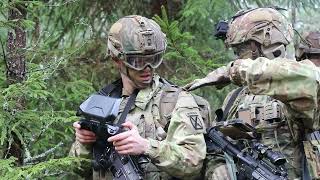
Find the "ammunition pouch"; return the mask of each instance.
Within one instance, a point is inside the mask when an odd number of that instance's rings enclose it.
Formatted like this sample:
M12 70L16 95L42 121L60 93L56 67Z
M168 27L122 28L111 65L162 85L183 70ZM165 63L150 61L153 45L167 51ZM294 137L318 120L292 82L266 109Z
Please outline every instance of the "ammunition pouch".
M221 132L226 135L235 139L252 139L259 138L259 132L263 131L265 136L274 137L274 129L285 124L283 113L280 104L275 100L262 105L251 106L251 107L238 110L238 119L218 122L216 124ZM254 128L257 131L253 131ZM277 130L282 130L281 128Z
M276 101L271 101L262 106L252 106L249 108L244 109L240 109L238 112L238 117L243 120L247 123L254 127L258 126L260 128L268 127L277 125L281 122L283 118L283 114L281 110L280 104Z
M319 131L315 131L315 132L307 134L306 133L306 138L307 140L303 142L304 150L306 158L306 165L310 175L311 179L320 179L320 133Z

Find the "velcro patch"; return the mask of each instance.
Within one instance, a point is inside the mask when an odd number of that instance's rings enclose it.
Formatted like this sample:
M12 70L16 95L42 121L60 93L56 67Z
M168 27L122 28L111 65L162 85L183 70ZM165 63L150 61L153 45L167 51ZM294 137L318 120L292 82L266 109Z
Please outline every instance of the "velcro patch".
M196 112L189 112L191 113L187 113L187 115L189 118L192 125L196 130L200 130L203 129L203 125L201 120L199 116Z

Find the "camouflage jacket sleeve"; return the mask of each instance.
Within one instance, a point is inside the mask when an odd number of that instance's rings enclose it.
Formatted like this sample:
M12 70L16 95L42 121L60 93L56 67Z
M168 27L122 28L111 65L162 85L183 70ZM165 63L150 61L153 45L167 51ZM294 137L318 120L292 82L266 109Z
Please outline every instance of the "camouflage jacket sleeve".
M91 159L92 155L92 145L87 144L89 145L82 144L78 141L76 140L72 145L70 150L69 152L69 156L76 157L80 157L84 158Z
M164 171L173 176L185 179L191 179L199 174L202 167L203 161L206 155L206 146L203 134L206 131L198 107L191 94L185 92L181 92L171 118L166 139L162 141L158 141L153 139L149 139L150 147L146 153L152 160L152 161L159 169Z
M74 157L79 157L87 159L91 159L92 157L92 153L91 148L92 150L92 145L86 145L82 144L76 140L72 145L70 150L69 152L69 156ZM86 178L87 179L91 179L92 172L91 163L81 163L80 166L75 172L76 173L82 177Z
M295 118L308 119L312 121L304 123L310 128L318 129L319 123L314 119L318 119L318 111L319 107L318 103L319 95L319 91L320 69L314 65L311 61L307 60L299 62L282 58L271 60L261 57L253 61L249 59L239 61L240 63L235 63L235 67L232 67L231 76L232 81L239 82L235 84L247 85L250 91L254 94L267 95L279 100L288 106L290 111L292 111Z

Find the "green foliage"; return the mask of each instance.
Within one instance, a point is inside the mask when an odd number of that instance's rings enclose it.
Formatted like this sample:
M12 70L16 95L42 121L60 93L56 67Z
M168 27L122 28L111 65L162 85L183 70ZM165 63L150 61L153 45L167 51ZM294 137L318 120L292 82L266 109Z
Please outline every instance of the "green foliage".
M217 65L213 59L206 59L201 56L199 51L191 45L191 41L195 37L189 32L182 32L179 27L179 22L175 20L171 22L168 18L165 8L161 6L162 17L155 15L154 20L159 24L162 29L162 31L166 34L168 43L167 52L165 56L165 63L167 63L174 66L175 72L169 75L175 80L183 80L182 83L185 83L196 77L196 75L204 76L211 70L216 67L220 67L220 64ZM190 71L186 71L187 68Z
M32 158L40 155L39 159L34 159L34 162L39 162L53 158L62 157L66 155L72 141L72 122L76 121L74 109L69 110L65 108L60 110L56 105L52 107L51 103L55 103L54 93L48 89L48 76L52 73L49 71L37 71L29 75L27 80L21 83L14 84L2 89L2 97L0 100L2 107L0 110L0 125L1 132L0 141L3 155L6 156L6 152L5 148L7 144L11 145L13 138L12 133L14 133L21 142L24 148L26 159L32 159ZM81 87L78 91L65 92L64 96L74 97L78 93L82 96L89 94L88 89L92 91L91 84L82 82ZM20 174L24 176L30 173L23 168L19 170ZM47 153L45 152L53 148L56 152L54 153ZM44 162L41 164L46 168L46 163ZM73 99L68 100L62 100L65 101L76 101ZM57 163L57 167L62 165ZM72 83L77 85L77 82Z
M73 171L82 170L79 168L89 168L91 164L90 160L86 159L70 157L65 157L67 158L53 159L46 162L39 163L35 165L29 165L22 167L15 167L14 164L15 159L11 158L3 160L0 160L0 172L1 176L0 179L6 180L8 179L12 180L29 179L34 179L34 177L40 178L42 179L47 178L51 176L59 177L65 172L69 172L68 174L64 174L62 177L74 175Z
M16 3L22 3L22 1L5 1L0 10L0 32L5 32L0 35L1 40L0 73L0 89L1 93L0 100L0 153L1 157L8 158L7 149L12 146L15 138L19 139L22 144L24 155L24 165L18 168L15 163L15 159L4 159L0 160L0 174L3 175L0 179L26 179L43 178L45 177L72 174L72 171L78 168L80 160L73 158L65 158L68 153L69 149L74 138L73 133L72 123L76 121L75 112L81 102L90 94L95 91L92 82L85 79L78 79L75 73L62 76L62 72L67 69L70 63L74 59L87 50L86 45L89 40L85 39L71 47L69 43L61 43L59 39L52 36L67 38L60 30L54 31L52 35L47 36L48 32L40 31L43 28L39 26L40 18L43 18L39 14L49 5L39 1L25 1L27 8L29 19L23 20L7 20L6 14L8 9L13 8ZM17 26L27 30L29 37L35 38L28 38L28 44L25 49L27 60L26 64L28 71L26 80L20 83L7 85L5 73L6 67L4 63L6 59L5 44L6 34L8 30ZM54 44L68 46L61 49L53 49ZM41 22L47 18L45 15ZM85 36L85 38L91 38L91 36ZM78 68L73 68L78 72Z
M0 169L1 179L54 179L58 178L67 179L77 179L77 175L72 175L72 172L79 170L80 164L90 165L88 160L67 157L70 146L74 139L72 123L78 120L75 113L80 103L91 94L117 78L118 74L116 69L112 65L111 60L106 57L106 38L108 29L118 18L131 14L138 14L149 17L153 17L167 35L168 45L163 64L158 70L159 74L182 86L196 78L201 78L214 69L228 62L233 58L231 52L225 49L222 41L215 39L212 35L215 24L221 19L229 19L238 10L243 8L270 5L284 6L289 8L296 7L298 11L298 27L307 27L319 28L308 16L307 12L302 10L320 6L317 0L300 1L246 0L229 1L215 0L159 1L143 0L132 1L128 0L118 1L88 0L64 1L65 0L45 1L2 0L0 4L0 114ZM26 53L27 79L20 83L8 85L6 80L7 32L18 26L27 31L27 46L22 50ZM213 111L221 105L225 95L232 87L228 87L218 91L212 87L200 88L196 93L207 98L211 104ZM7 157L7 150L12 144L15 137L21 141L24 155L24 163L20 166L16 166L15 159ZM27 18L23 20L14 19L8 20L8 11L19 5L25 5L27 12ZM316 18L320 15L313 9L313 17ZM160 11L159 4L164 5Z
M207 37L213 34L214 27L216 23L220 20L227 20L235 13L233 9L226 8L230 4L226 1L201 0L188 0L185 4L181 13L181 20L183 29L191 30L196 33L199 37ZM214 39L209 37L210 40ZM199 41L203 41L200 38Z
M167 15L166 9L162 6L160 11L162 12L161 17L157 15L154 16L154 20L158 23L167 37L168 45L166 54L164 59L165 68L170 70L163 74L167 77L170 77L170 80L180 85L183 85L197 78L201 78L211 71L227 62L231 59L228 52L225 51L217 53L212 49L208 46L206 46L206 49L199 50L193 46L193 42L197 40L190 32L182 32L177 20L170 21ZM196 91L196 93L208 99L212 107L212 113L221 105L224 98L227 92L231 88L226 88L222 91L218 91L214 88L210 87L211 88L203 88L200 90ZM189 9L187 12L193 14L193 11L197 11L200 9ZM210 56L206 56L209 52ZM171 70L174 69L175 71Z

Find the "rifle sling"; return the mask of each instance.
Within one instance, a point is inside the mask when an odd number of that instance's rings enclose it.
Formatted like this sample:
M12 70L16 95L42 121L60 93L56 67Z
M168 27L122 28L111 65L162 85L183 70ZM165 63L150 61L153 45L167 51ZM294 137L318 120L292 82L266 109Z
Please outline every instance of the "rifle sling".
M240 87L234 91L231 96L227 103L227 104L224 109L223 111L220 107L220 109L216 110L216 116L215 121L217 122L222 121L226 121L228 115L232 105L233 105L240 92L242 91L243 87Z
M131 94L121 115L118 122L117 123L118 126L120 127L123 122L124 124L126 117L135 101L137 95L139 91L139 89L135 89L132 94Z
M106 96L115 97L121 97L122 82L121 79L119 79L114 82L108 85L99 91L98 94ZM127 103L121 115L117 124L115 125L121 126L121 124L125 122L125 119L135 101L137 95L139 91L138 89L135 89L132 94L131 94Z
M102 95L107 96L113 97L120 98L122 93L121 94L122 90L122 81L123 80L119 79L115 81L105 86L105 87L98 91L98 94Z

